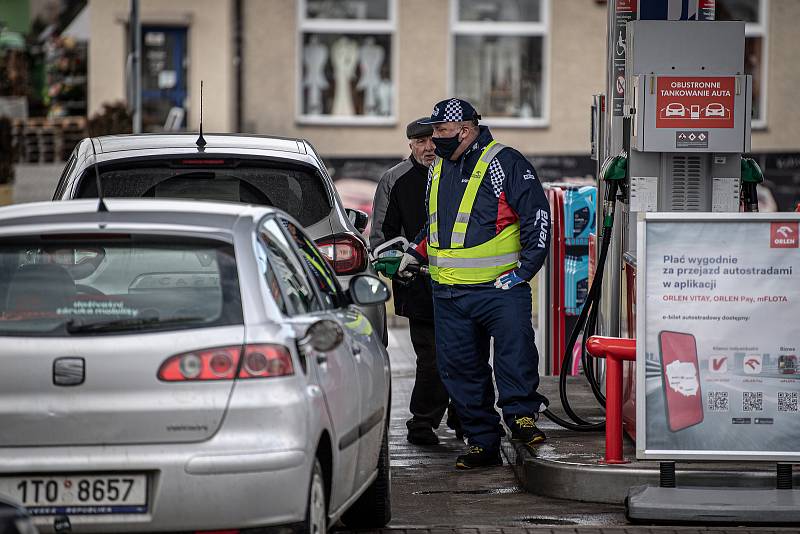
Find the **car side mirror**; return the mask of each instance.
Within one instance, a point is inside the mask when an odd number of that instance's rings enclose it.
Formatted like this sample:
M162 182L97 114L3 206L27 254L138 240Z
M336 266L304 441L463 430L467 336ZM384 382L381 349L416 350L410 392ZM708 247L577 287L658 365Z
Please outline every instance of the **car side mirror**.
M368 214L363 211L351 208L346 208L345 210L347 214L349 219L359 233L363 233L368 223L369 218Z
M358 305L372 305L386 302L390 297L390 291L384 282L376 277L369 275L360 275L352 278L349 284L348 293L352 302Z

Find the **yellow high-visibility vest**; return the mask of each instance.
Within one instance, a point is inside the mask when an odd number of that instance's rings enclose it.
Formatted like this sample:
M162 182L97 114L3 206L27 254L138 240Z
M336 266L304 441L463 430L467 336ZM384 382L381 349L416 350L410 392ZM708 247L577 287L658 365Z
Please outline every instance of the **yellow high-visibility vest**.
M517 267L521 249L519 221L510 225L490 240L474 247L464 247L467 228L479 187L492 160L505 146L493 140L484 149L472 173L459 206L451 237L450 249L440 248L438 224L438 195L442 164L441 158L437 158L432 173L429 195L429 229L428 252L431 278L438 283L449 285L482 283L492 281L502 274Z

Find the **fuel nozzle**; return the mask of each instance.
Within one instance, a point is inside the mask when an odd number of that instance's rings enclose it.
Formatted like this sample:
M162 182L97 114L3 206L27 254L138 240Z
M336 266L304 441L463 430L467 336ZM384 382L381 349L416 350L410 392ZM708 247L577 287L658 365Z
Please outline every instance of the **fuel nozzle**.
M741 203L745 212L759 212L758 201L757 186L764 181L763 173L760 167L754 159L742 157L741 162Z
M403 253L402 251L392 250L388 250L379 255L379 257L373 262L373 266L377 272L384 274L388 278L393 278L398 270L402 259Z
M601 168L601 179L605 182L606 186L605 190L603 228L608 229L613 225L614 211L617 190L624 181L627 175L627 153L623 150L616 156L610 157L605 160Z

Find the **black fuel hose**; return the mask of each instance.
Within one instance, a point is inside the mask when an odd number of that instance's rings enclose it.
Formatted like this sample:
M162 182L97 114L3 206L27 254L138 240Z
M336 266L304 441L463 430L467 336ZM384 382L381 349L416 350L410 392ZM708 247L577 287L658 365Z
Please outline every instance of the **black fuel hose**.
M572 364L573 350L579 335L583 332L582 349L582 356L584 372L595 396L601 405L605 406L605 398L595 376L585 351L585 344L589 334L593 332L596 323L600 300L602 282L607 254L611 241L614 215L618 185L618 181L608 181L606 192L603 232L601 239L601 249L594 278L578 320L573 328L566 346L559 375L559 394L562 406L566 414L573 421L568 421L553 413L549 408L543 412L546 417L555 423L567 429L582 432L604 431L605 427L605 421L592 423L580 417L571 407L567 394L567 378Z

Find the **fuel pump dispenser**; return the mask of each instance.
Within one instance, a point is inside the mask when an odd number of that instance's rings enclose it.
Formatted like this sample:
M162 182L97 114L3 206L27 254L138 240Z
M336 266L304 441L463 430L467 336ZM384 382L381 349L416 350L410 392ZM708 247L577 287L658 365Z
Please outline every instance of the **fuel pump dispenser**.
M763 178L756 162L741 155L750 150L750 130L752 78L744 73L744 22L631 20L625 24L625 87L621 127L622 149L619 154L606 158L599 170L598 199L598 253L596 274L583 311L566 345L572 348L582 333L584 340L596 333L635 338L635 288L637 257L637 220L640 212L723 212L758 211L756 186ZM573 422L564 421L550 412L545 413L555 422L573 430L601 430L604 425L583 420L570 408L566 392L566 369L570 366L571 353L564 354L560 383L562 405ZM635 392L634 365L626 364L623 416L626 431L635 437ZM594 150L600 158L599 146L612 148L613 127L603 135L598 112L593 114ZM584 351L583 367L596 398L604 406L605 400L597 371L587 359ZM605 101L602 97L595 101L595 110Z
M639 21L627 22L626 89L624 103L624 122L623 144L628 150L628 172L620 209L622 264L610 269L612 276L620 276L620 294L608 296L619 299L620 336L635 338L635 286L637 262L637 221L640 212L738 212L745 192L745 205L750 210L757 210L756 185L761 174L752 160L742 160L742 154L750 151L750 127L752 92L752 77L744 74L744 22L698 21ZM635 435L635 393L634 366L628 363L626 370L623 417L628 434Z
M750 130L752 78L744 73L744 22L718 22L633 21L628 23L628 53L626 58L627 86L623 115L630 123L629 146L629 189L623 204L623 247L626 260L635 266L636 252L636 213L652 211L725 212L739 211L741 182L742 154L750 150Z
M592 157L597 160L597 228L589 243L595 257L593 277L584 306L561 351L552 357L559 369L559 394L566 419L548 410L543 415L571 431L605 431L606 458L586 460L586 445L593 438L563 437L564 452L543 459L525 456L525 480L536 480L536 494L600 502L625 502L629 521L713 521L752 522L798 521L800 493L773 493L762 473L737 466L725 472L696 465L680 473L682 487L676 487L675 459L692 461L703 415L709 422L714 419L703 411L704 398L697 381L710 373L708 353L698 366L694 334L666 329L659 322L650 333L653 305L641 307L637 339L636 278L640 268L639 286L648 288L653 264L644 254L662 247L704 246L713 242L723 248L731 245L724 239L727 221L770 221L769 216L731 214L758 211L757 187L764 177L755 161L742 156L750 151L752 78L744 73L745 23L714 20L714 1L609 0L608 76L606 94L595 95L592 105ZM595 398L606 409L607 423L595 418L582 419L570 405L566 389L574 347L582 346L583 369ZM740 424L774 424L773 418L738 417L739 412L724 412L719 427L707 426L715 440L730 423L731 440L735 443ZM635 468L621 468L615 465L629 463L630 453L623 455L622 427L635 440L637 408L643 425L637 444ZM794 483L790 464L778 462L777 490L786 492ZM707 233L705 241L684 237L697 223L716 228L717 234ZM727 457L718 448L703 450L702 459L738 459L738 444ZM672 420L668 388L673 399L691 398L700 407L679 405L673 411L683 415ZM776 365L782 374L795 374L794 355L785 355ZM544 323L544 347L552 352L555 329ZM653 221L679 221L659 234L652 233ZM659 327L658 343L666 343L658 356L647 345ZM664 297L687 297L677 285ZM662 317L666 321L695 321L695 317ZM663 363L670 351L687 357ZM664 299L680 308L688 298ZM771 248L781 249L783 241L774 237ZM721 487L728 475L736 488ZM719 306L727 306L727 295L720 295ZM555 317L558 311L553 307L544 317ZM640 486L645 478L659 486ZM636 383L642 402L636 407ZM677 437L664 438L680 431L687 433ZM715 376L715 384L730 382ZM654 435L652 451L645 447ZM736 246L748 247L752 238ZM645 20L674 17L682 20ZM666 450L665 442L679 444ZM662 460L656 470L651 460ZM640 304L650 295L640 295Z

